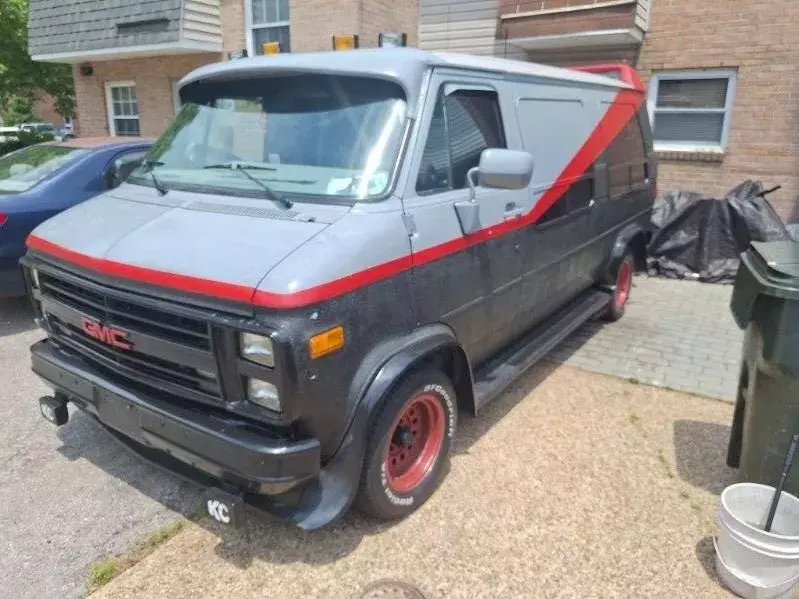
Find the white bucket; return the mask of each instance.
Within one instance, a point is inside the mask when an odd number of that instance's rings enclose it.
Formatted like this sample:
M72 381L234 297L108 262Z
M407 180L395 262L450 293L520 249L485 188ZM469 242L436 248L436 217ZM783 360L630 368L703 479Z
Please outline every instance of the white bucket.
M728 487L723 491L717 513L719 535L716 541L716 565L718 574L724 583L738 595L747 599L776 599L795 597L799 583L799 499L783 491L770 533L763 529L774 492L774 487L752 483L739 483Z

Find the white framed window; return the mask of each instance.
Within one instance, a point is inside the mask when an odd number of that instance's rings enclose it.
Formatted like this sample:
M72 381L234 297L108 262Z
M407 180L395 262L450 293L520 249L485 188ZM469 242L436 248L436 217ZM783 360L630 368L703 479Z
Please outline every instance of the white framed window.
M134 81L106 82L106 101L110 136L140 136L140 125L139 110Z
M726 148L732 114L737 72L733 70L693 70L689 71L667 71L654 73L650 80L648 95L648 108L656 150L699 151L710 151L721 152Z
M289 0L245 0L245 17L247 29L247 48L249 56L264 54L263 45L269 42L279 42L281 52L290 52L289 11Z

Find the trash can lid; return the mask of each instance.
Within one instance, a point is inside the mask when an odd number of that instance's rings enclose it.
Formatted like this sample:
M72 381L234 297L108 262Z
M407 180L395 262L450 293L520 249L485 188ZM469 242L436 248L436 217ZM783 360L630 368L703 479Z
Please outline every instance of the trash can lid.
M799 286L799 242L791 241L778 241L776 242L752 242L752 248L760 257L769 269L768 276L779 280L783 283L790 283L787 279L796 279L795 283Z

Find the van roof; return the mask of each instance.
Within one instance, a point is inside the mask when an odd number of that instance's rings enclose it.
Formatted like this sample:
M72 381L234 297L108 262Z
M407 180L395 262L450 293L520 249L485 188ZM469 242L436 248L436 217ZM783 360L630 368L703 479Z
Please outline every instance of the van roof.
M382 48L358 50L305 53L289 53L232 60L203 66L186 75L179 83L180 88L196 81L235 79L251 76L271 76L284 74L311 73L371 76L390 80L402 85L410 105L420 89L425 72L432 67L441 67L484 71L493 73L582 83L590 85L640 91L636 81L625 81L624 77L614 78L593 72L549 66L536 63L490 57L443 52L429 52L412 48ZM618 65L620 69L631 70L625 65Z

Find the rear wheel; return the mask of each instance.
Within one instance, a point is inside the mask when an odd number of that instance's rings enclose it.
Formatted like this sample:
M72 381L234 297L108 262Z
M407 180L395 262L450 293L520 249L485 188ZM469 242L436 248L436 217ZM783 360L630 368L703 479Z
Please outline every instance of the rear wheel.
M425 502L437 488L446 472L450 450L457 422L457 405L455 393L450 380L439 370L427 368L410 374L388 395L371 428L357 502L358 507L367 513L381 519L393 519L405 516Z
M632 281L635 268L634 257L632 251L628 249L621 261L617 270L613 294L611 302L603 315L604 320L613 321L619 320L623 316L627 302L629 298L632 286Z

